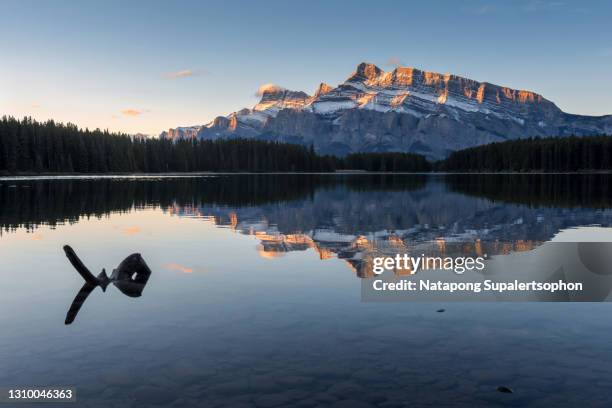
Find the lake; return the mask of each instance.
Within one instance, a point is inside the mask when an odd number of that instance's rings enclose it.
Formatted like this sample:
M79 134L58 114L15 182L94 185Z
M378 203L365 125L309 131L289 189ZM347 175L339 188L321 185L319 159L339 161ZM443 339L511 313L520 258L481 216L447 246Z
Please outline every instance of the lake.
M78 407L291 407L516 406L611 405L612 353L610 303L464 302L363 302L360 283L371 276L372 254L401 251L433 241L439 250L457 253L487 253L500 259L538 251L554 242L612 241L612 176L608 175L224 175L169 177L0 178L0 324L0 386L75 386ZM109 275L127 255L139 252L152 272L140 285L97 287L79 294L84 283L61 250L68 243L95 276L104 268ZM496 391L501 385L513 389L511 394Z

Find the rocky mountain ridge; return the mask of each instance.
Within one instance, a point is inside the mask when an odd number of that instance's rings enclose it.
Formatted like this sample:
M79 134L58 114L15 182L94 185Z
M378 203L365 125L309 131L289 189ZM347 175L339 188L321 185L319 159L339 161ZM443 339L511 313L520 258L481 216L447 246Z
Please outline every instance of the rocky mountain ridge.
M251 109L246 108L217 118L205 125L170 129L160 135L174 140L182 139L253 138L311 145L320 153L342 155L357 152L379 152L396 151L420 153L431 159L440 159L455 150L483 144L533 136L553 136L607 134L612 133L612 115L597 117L568 114L562 111L552 102L531 91L518 90L452 75L419 70L411 67L402 67L386 72L373 64L361 63L345 82L335 88L322 82L312 96L300 91L293 91L272 85L261 87L261 101Z

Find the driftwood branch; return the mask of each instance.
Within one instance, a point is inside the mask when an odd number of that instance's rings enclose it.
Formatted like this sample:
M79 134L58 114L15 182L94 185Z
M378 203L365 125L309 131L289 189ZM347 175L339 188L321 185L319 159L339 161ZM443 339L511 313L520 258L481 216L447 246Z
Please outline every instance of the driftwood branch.
M132 297L137 297L141 296L143 290L151 274L151 271L140 254L133 254L124 259L112 273L109 279L104 268L96 278L84 264L69 245L65 245L63 249L69 261L86 282L77 294L66 316L65 324L70 325L75 319L84 302L97 286L101 286L103 292L111 281L123 294Z
M70 246L66 245L63 248L66 255L70 262L80 275L84 278L86 282L96 285L98 284L98 280L89 270L83 263Z
M102 271L97 277L93 275L87 267L83 263L72 248L68 245L65 245L63 248L66 255L70 262L77 271L83 278L86 282L92 285L98 286L99 284L104 291L109 282L109 278L108 278L104 269Z

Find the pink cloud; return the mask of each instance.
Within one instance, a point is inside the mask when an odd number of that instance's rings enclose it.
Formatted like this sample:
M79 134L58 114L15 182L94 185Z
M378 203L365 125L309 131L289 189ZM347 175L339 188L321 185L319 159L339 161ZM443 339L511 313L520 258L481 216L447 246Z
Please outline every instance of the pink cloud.
M261 97L264 93L265 92L275 92L280 91L286 89L282 87L272 83L268 83L260 86L256 92L256 97Z
M123 234L129 236L135 235L141 233L142 231L140 227L136 226L131 226L133 227L128 227L123 230Z
M125 116L135 117L141 115L143 112L139 110L130 108L129 109L125 109L120 112Z
M187 267L183 265L175 263L165 264L165 268L172 271L175 271L183 273L193 273L193 268Z

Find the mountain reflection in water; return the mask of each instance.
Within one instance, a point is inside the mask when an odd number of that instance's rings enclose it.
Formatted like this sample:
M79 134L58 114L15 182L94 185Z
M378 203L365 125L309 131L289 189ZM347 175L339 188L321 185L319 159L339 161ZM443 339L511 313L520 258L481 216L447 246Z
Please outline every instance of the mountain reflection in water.
M0 212L2 268L0 359L0 385L74 385L77 389L79 407L111 407L368 406L372 407L431 406L610 406L611 357L609 303L575 303L581 297L555 292L553 301L567 300L573 303L519 302L451 302L450 298L405 303L369 303L361 290L369 281L352 277L347 265L366 278L368 257L380 252L509 253L492 258L485 276L455 275L456 279L550 280L579 278L597 285L589 300L608 298L612 285L606 246L584 246L579 260L591 274L578 276L578 269L540 268L538 276L525 266L534 257L541 266L569 265L563 237L571 248L582 238L609 238L609 229L584 225L611 226L610 176L293 175L221 175L204 177L19 180L0 179ZM70 244L92 273L116 265L132 252L141 253L153 273L116 275L117 283L105 292L86 286L61 252L64 244ZM499 386L511 387L513 395L497 392ZM505 274L507 265L513 268L512 276Z
M34 229L38 226L78 222L80 217L99 217L116 212L126 212L153 207L173 216L202 218L213 221L216 225L254 236L259 242L257 248L262 257L273 258L292 251L315 250L321 259L336 257L346 260L359 277L371 276L371 259L380 254L407 253L490 255L531 250L554 237L559 231L574 227L591 225L610 226L612 222L612 177L608 175L362 175L224 175L201 177L130 179L131 178L0 181L0 226L6 231L22 228Z

